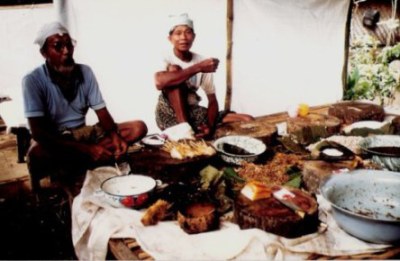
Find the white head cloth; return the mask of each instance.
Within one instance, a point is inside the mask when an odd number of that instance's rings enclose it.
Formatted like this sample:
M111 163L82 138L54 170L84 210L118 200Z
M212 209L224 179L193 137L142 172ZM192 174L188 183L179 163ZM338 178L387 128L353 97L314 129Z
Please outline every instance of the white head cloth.
M184 13L183 14L177 15L170 15L169 18L169 32L171 32L176 26L181 25L185 25L193 29L194 31L193 21L189 18L188 14Z
M68 30L60 23L58 22L52 22L44 25L42 27L38 32L35 41L34 39L34 43L38 44L40 47L41 48L42 48L47 38L53 35L58 34L60 35L65 34L69 34Z

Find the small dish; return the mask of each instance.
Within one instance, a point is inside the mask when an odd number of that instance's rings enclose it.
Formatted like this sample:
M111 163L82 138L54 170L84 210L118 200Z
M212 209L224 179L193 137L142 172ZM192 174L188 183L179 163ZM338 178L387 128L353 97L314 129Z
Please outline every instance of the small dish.
M266 151L266 146L261 140L251 137L247 136L235 135L227 136L217 139L213 144L214 147L218 152L220 156L225 162L236 165L240 165L244 162L253 162L257 160L261 154Z
M150 177L144 175L136 174L130 175L122 175L116 176L109 178L102 182L100 187L105 196L107 200L112 206L117 207L125 207L137 209L144 207L148 201L154 190L159 182Z
M391 126L390 122L382 121L384 122L376 121L359 121L347 126L343 129L344 133L349 136L361 136L365 137L372 134L390 134L391 130L390 126Z
M158 147L164 145L165 141L165 139L162 135L156 134L152 134L145 137L141 140L142 143L149 146L154 146Z

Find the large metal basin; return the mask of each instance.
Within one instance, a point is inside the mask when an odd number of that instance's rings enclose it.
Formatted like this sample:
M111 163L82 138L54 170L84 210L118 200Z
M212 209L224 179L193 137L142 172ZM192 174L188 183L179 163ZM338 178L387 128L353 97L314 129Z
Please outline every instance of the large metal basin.
M332 207L333 216L339 226L348 233L362 240L374 243L387 244L394 244L400 242L400 173L382 170L357 170L347 173L331 175L328 179L321 183L320 190L323 197L329 201Z

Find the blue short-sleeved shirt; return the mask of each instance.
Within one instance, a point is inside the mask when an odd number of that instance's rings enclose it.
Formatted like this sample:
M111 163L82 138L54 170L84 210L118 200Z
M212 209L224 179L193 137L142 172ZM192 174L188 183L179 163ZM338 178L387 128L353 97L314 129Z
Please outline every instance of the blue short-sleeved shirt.
M54 84L51 79L45 63L35 69L24 77L22 81L24 108L24 113L26 118L35 117L50 117L51 121L56 124L58 131L67 128L74 128L85 124L85 117L89 108L96 110L103 108L106 106L99 88L97 81L93 72L89 66L81 64L76 65L80 67L82 74L84 80L79 83L77 94L74 100L70 102L64 97L59 87Z

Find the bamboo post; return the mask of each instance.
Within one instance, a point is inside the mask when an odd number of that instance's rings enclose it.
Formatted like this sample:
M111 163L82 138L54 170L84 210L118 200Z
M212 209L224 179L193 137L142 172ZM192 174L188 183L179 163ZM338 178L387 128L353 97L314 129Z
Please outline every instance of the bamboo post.
M227 0L227 44L226 65L226 89L225 104L224 109L226 110L230 110L231 106L232 92L232 44L233 44L232 40L233 18L233 0Z

